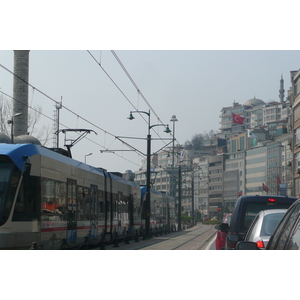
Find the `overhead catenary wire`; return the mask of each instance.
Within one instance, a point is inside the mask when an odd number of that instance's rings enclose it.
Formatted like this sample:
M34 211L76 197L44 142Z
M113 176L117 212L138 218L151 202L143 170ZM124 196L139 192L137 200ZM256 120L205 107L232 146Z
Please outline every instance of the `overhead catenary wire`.
M136 89L138 93L139 96L140 94L142 98L157 118L158 122L159 121L162 125L163 123L153 108L145 97L141 92L139 88L132 78L122 62L121 62L120 58L119 58L114 50L111 50L112 53L129 79L132 83ZM178 142L176 138L174 137L174 133L172 133L173 138ZM154 130L157 134L159 137L159 134ZM138 108L135 109L138 110Z
M137 85L134 81L125 67L119 58L113 50L111 50L111 51L123 70L137 91L138 95L140 95L146 103L151 111L152 111L157 118L160 123L163 124L163 123L159 117L145 97L141 92ZM97 60L93 54L88 50L87 51L93 59L99 66L112 82L134 109L138 112L139 112L138 107L135 106L130 100L123 92L117 84L108 73L101 64ZM165 143L164 140L155 129L152 130L159 136L161 141ZM142 113L139 113L146 123L148 123L148 121Z
M95 124L84 118L70 109L64 105L62 105L63 108L68 111L72 114L93 126L98 129L107 134L115 138L117 137L113 134L107 131ZM5 65L0 64L0 66L8 72L17 77L24 82L34 89L36 91L40 93L44 96L52 101L53 101L56 105L57 101L34 86L20 77L18 76L13 72L4 66ZM85 137L87 139L90 141L106 150L109 150L104 146L99 144ZM0 91L1 93L10 98L16 101L18 101L11 96L7 94L2 91ZM53 118L46 115L40 112L40 114L52 121L53 121ZM136 163L124 158L118 154L114 154L116 155L136 165ZM30 106L23 103L23 105L25 105L29 108L38 112L37 110ZM64 126L65 128L69 128L69 127L65 125L60 122L60 125ZM122 143L126 144L128 144L120 139L117 139Z
M54 120L50 117L46 115L40 111L31 106L25 104L16 99L4 92L0 90L1 93L6 96L10 98L15 101L17 101L26 106L30 109L40 114L46 118L47 118L52 121ZM104 148L102 149L108 150L109 148L104 145L104 146L92 140L87 137L84 138L86 139L98 146ZM126 160L127 161L132 163L138 166L140 166L140 165L128 159L127 159L120 155L116 154L115 155L120 157ZM70 129L68 126L61 123L59 124L65 127L65 128ZM124 144L126 144L126 142L125 142L120 139L117 139ZM107 133L109 132L105 132L105 134ZM137 154L139 155L138 152Z
M157 119L161 122L161 121L157 114L151 106L150 104L145 97L141 92L121 61L116 54L115 51L111 51L124 71L136 89L138 93L138 97L140 95L147 104L152 112L156 115ZM105 135L107 134L111 136L116 138L116 136L107 131L83 117L79 115L64 105L62 105L63 108L73 114L77 117L77 123L79 118L105 133ZM102 56L100 52L100 62L99 64L93 55L92 55L90 51L88 51L88 52L101 68L106 75L114 84L121 93L124 96L134 109L137 109L129 99L119 87L105 69L102 67L101 62ZM33 91L37 91L47 98L54 102L56 105L57 101L34 86L28 82L19 77L7 68L1 64L0 65L1 67L13 75L17 77L28 84L28 86L32 87ZM130 148L131 148L129 144L123 141L119 138L118 139L119 141ZM44 116L49 119L53 121L53 119L41 113ZM154 130L160 138L163 142L163 138L160 137L158 133ZM103 148L107 149L106 147L99 144L98 145ZM64 125L60 122L60 124L67 128L68 128L68 126ZM148 121L142 116L146 122ZM31 106L27 106L32 109L33 109ZM6 95L10 97L10 96L6 94ZM32 95L32 99L33 101L33 97Z
M162 125L163 123L153 108L147 100L143 94L140 90L136 83L134 81L125 67L117 55L114 50L111 50L112 53L118 62L125 73L136 89L141 96L142 98L146 103L150 109L154 114L157 118L158 122L159 121Z
M108 134L113 137L117 137L114 134L110 133L97 125L91 122L85 118L76 113L64 105L61 104L61 105L64 109L68 111L74 115L78 118L80 118L84 121L102 131L107 134ZM10 73L15 76L19 79L23 81L31 87L52 101L53 101L56 105L57 101L40 90L31 84L15 74L10 70L1 64L0 65L0 66ZM50 119L53 121L53 118L47 117ZM11 98L13 99L12 96Z

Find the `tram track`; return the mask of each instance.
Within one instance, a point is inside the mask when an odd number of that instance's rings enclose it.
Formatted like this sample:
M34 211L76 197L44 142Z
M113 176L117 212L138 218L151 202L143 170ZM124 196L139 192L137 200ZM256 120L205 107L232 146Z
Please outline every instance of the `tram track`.
M195 236L192 237L176 247L171 250L202 250L211 239L213 234L215 234L215 230L212 231L212 228L206 228L206 229Z
M110 245L106 247L106 250L205 250L206 245L211 239L215 235L216 231L214 227L210 225L204 225L200 223L195 226L185 230L165 235L158 236L148 240L142 240L138 243L132 242L129 244L121 244L117 247Z

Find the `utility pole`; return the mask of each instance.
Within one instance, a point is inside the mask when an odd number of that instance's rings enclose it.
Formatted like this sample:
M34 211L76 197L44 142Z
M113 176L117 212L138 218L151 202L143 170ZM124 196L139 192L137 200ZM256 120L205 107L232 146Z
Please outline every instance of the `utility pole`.
M192 226L196 225L195 224L194 215L195 215L194 210L194 172L192 169L192 181L191 185L192 191Z
M178 172L179 170L178 179L178 231L181 231L181 165L179 165Z

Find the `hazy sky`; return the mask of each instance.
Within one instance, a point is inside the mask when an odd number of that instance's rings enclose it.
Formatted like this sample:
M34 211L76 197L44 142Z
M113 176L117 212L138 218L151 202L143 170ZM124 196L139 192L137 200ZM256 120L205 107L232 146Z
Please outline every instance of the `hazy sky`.
M173 125L170 121L172 115L176 115L175 133L177 141L182 144L191 139L193 135L211 130L219 131L220 112L223 107L230 106L235 101L241 104L254 97L266 101L279 101L279 85L282 74L284 80L285 96L290 86L290 71L300 69L300 51L254 51L220 50L208 51L204 50L192 51L185 50L127 51L116 50L115 53L131 77L136 87L129 79L111 51L93 50L89 52L85 50L62 51L30 50L29 79L30 84L54 100L60 102L61 96L64 108L60 110L60 128L84 128L94 130L97 134L90 134L72 148L73 157L83 161L86 154L92 152L91 156L87 157L87 163L113 171L138 170L141 163L141 157L132 152L99 153L102 149L121 150L128 150L129 148L117 140L114 136L145 138L147 134L147 115L134 114L135 120L131 121L127 119L131 110L149 111L149 107L145 100L151 105L151 125L162 123L169 124L172 131ZM29 87L29 106L43 105L43 113L49 117L41 117L40 126L47 123L52 129L55 102L34 89ZM1 91L12 96L13 92L13 76L1 66L0 71L0 85ZM2 50L0 54L0 64L13 71L13 60L14 54L12 50ZM142 152L146 153L146 140L122 138L127 143L131 144ZM163 133L164 127L156 127L151 131L152 137L171 138L171 134ZM152 140L152 150L157 151L170 140L158 141ZM64 135L60 134L60 146L64 144ZM66 138L77 138L74 134ZM141 93L137 93L136 85Z

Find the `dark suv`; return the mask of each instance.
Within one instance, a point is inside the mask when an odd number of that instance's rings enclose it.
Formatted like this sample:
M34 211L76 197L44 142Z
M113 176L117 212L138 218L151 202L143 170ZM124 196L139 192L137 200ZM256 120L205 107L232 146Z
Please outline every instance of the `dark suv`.
M236 245L239 241L243 241L247 231L255 217L260 211L270 209L287 209L299 198L291 197L278 196L264 195L257 195L253 196L243 196L239 197L234 208L231 219L230 225L226 228L223 227L222 230L226 231L228 235L226 241L225 249L230 249L228 250L236 249Z
M278 225L270 239L268 244L265 250L300 250L300 199L294 203L288 210ZM240 242L236 245L238 250L255 250L259 249L255 243L246 241L248 242Z

